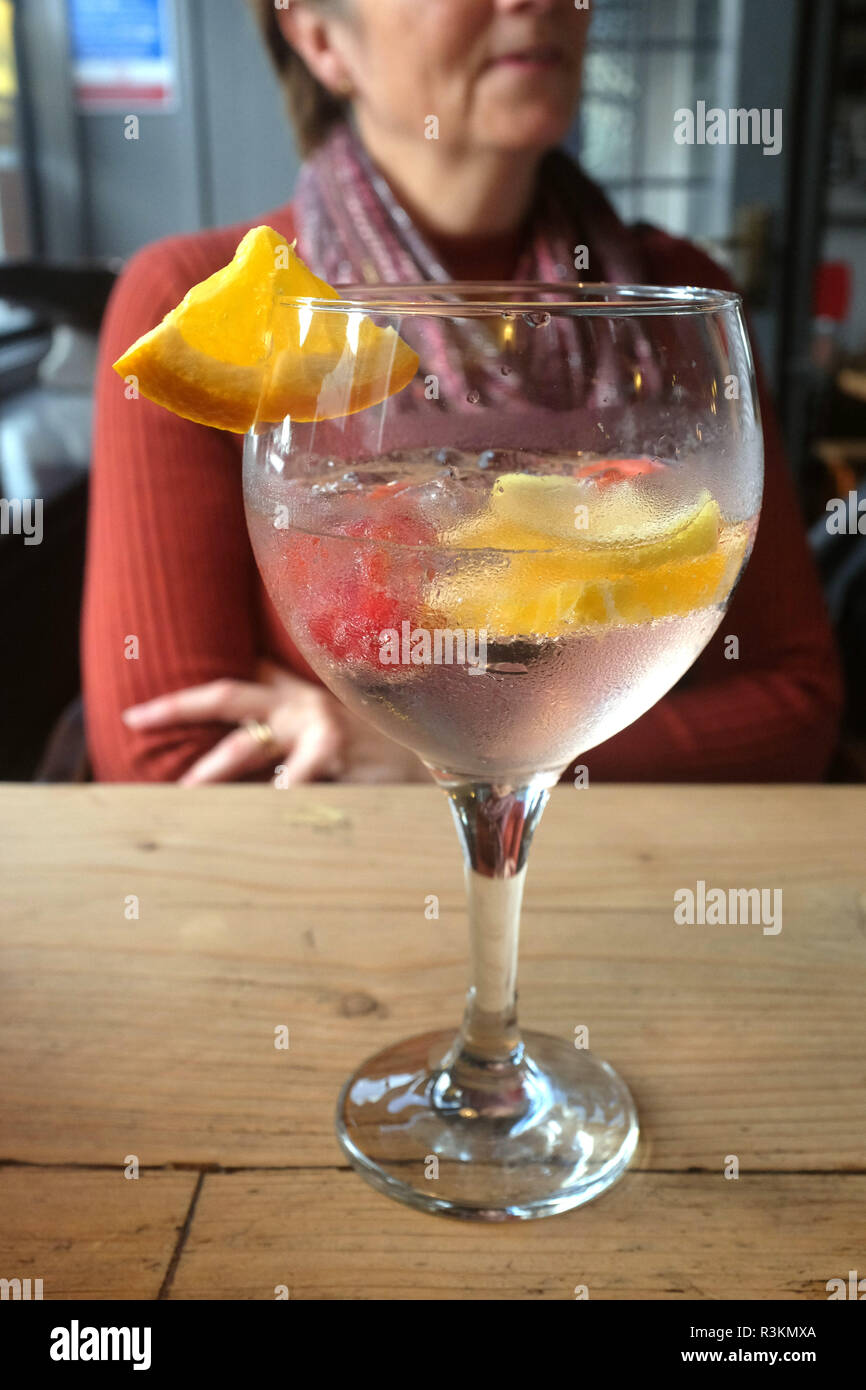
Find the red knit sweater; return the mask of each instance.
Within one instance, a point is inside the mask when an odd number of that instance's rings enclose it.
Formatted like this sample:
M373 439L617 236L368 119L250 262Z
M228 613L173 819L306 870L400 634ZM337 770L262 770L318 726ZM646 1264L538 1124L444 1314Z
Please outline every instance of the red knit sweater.
M119 718L123 708L162 693L224 677L252 679L256 660L263 655L316 679L282 628L259 578L246 532L241 487L241 438L178 418L145 400L129 401L111 364L134 339L157 324L191 287L228 262L250 223L161 241L135 254L113 292L102 331L98 372L83 630L83 678L89 750L96 778L107 781L173 781L226 732L213 723L161 732L131 732ZM766 388L760 383L767 460L764 510L753 555L722 626L681 685L632 726L585 756L591 780L728 781L801 781L821 777L835 742L841 695L836 653ZM731 288L726 274L691 244L646 227L634 230L645 256L648 282ZM452 242L440 249L456 278L478 278L479 247ZM512 247L502 240L490 247L486 278L507 277ZM290 240L295 236L290 205L261 217ZM739 636L739 661L724 659L724 636Z

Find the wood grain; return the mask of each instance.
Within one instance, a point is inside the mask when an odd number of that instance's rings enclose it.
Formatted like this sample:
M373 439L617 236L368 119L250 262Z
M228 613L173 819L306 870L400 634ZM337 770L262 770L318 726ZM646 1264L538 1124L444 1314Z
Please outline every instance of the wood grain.
M459 857L443 797L433 789L209 789L2 788L2 1045L8 1060L0 1072L0 1159L113 1163L133 1151L145 1162L235 1166L329 1165L335 1160L331 1111L342 1079L364 1055L401 1035L458 1022L465 979L466 931ZM866 969L866 799L860 789L607 788L555 794L533 849L521 957L522 1021L568 1038L586 1023L592 1048L621 1068L639 1101L646 1143L642 1161L653 1168L714 1167L730 1151L751 1169L848 1168L862 1164L866 1123L864 1068ZM769 937L758 927L676 926L672 893L701 879L711 885L783 888L783 930ZM290 1050L274 1049L274 1028L289 1026ZM439 920L423 915L427 894L439 895ZM138 895L140 919L125 920L124 903Z
M194 1222L170 1294L175 1299L273 1299L280 1284L292 1300L417 1299L575 1300L577 1286L585 1286L589 1299L827 1299L826 1281L862 1266L862 1216L866 1191L866 1176L757 1175L728 1181L723 1176L635 1173L585 1208L544 1220L479 1227L412 1211L380 1197L348 1171L331 1174L326 1186L316 1171L206 1175Z
M198 1179L194 1172L141 1172L138 1178L125 1178L120 1164L116 1171L29 1167L0 1169L0 1276L7 1278L31 1278L31 1294L35 1293L34 1279L43 1279L42 1299L107 1299L116 1300L155 1299L168 1272Z
M435 1267L444 1249L474 1269L471 1297L495 1286L500 1248L568 1250L567 1232L597 1231L592 1274L602 1297L642 1279L655 1290L678 1288L668 1232L700 1252L707 1220L724 1257L716 1272L696 1255L688 1279L709 1297L799 1296L838 1272L866 1164L866 790L853 787L611 787L556 791L535 841L526 895L520 963L523 1023L569 1039L585 1023L592 1048L622 1070L638 1101L643 1137L635 1170L611 1194L573 1215L500 1232L414 1214L375 1195L343 1165L333 1134L333 1109L340 1085L357 1061L391 1040L460 1020L467 951L461 864L444 796L432 788L230 788L0 786L0 1160L53 1166L21 1170L56 1203L81 1202L65 1165L118 1165L132 1152L146 1168L277 1169L275 1174L208 1172L199 1206L215 1223L206 1264L199 1207L172 1286L183 1296L207 1282L217 1297L272 1297L271 1259L255 1257L255 1279L232 1271L232 1204L265 1178L278 1213L270 1223L276 1245L296 1229L298 1204L312 1210L294 1296L365 1296L364 1261L409 1296L443 1297L453 1266ZM782 889L783 929L773 937L756 926L677 926L673 917L674 892L703 879L709 887ZM751 1231L770 1233L789 1199L810 1226L801 1263L762 1265ZM557 1252L547 1278L531 1280L521 1268L495 1297L565 1297L581 1275ZM95 1257L79 1274L90 1296L125 1297ZM334 1264L332 1235L344 1227L355 1235L354 1258ZM741 1162L739 1184L719 1177L728 1153ZM629 1236L612 1219L625 1203L638 1230ZM164 1172L185 1194L196 1176ZM635 1242L656 1253L632 1269ZM289 1051L273 1046L280 1025L290 1029ZM424 916L430 894L438 896L439 919ZM134 894L139 917L125 915Z

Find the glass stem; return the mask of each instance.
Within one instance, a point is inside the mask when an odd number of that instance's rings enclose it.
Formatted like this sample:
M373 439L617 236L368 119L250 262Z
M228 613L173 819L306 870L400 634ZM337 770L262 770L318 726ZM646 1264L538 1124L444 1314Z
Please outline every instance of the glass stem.
M529 846L558 773L544 773L522 785L461 783L439 777L448 795L464 855L470 934L470 981L462 1029L443 1062L443 1074L437 1089L439 1104L477 1111L521 1108L520 1085L516 1085L524 1050L517 1019L517 968L520 915Z

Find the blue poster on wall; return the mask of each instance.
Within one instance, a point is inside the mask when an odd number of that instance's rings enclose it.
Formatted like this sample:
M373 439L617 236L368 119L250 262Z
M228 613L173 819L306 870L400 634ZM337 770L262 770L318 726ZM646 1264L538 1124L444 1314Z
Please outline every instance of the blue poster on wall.
M136 112L171 110L177 103L177 84L172 25L171 0L67 0L75 88L77 104L85 110Z

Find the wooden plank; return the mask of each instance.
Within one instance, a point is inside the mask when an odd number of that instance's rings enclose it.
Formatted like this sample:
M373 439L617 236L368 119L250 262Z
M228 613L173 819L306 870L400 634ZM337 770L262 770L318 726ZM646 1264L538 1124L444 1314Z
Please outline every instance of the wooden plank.
M467 942L459 855L443 796L433 788L123 788L0 787L0 1056L0 1158L39 1162L119 1163L131 1151L146 1165L325 1166L338 1162L331 1115L340 1083L360 1058L402 1035L459 1022ZM592 1048L619 1067L634 1089L645 1135L640 1162L651 1169L717 1168L732 1151L747 1170L863 1169L866 940L865 790L860 788L602 787L583 792L558 789L537 837L527 890L521 978L522 1021L568 1039L587 1023ZM710 886L783 889L783 930L774 937L755 927L678 926L673 919L673 893L703 878ZM274 1028L290 1027L290 1051L274 1049ZM439 896L439 920L424 918L426 895ZM140 901L137 921L123 915L130 894Z
M7 1278L42 1279L43 1300L72 1299L156 1299L164 1280L188 1212L197 1181L195 1172L141 1172L137 1179L126 1179L119 1164L116 1171L26 1167L0 1168L0 1275Z
M172 1286L172 1299L273 1299L282 1284L294 1300L438 1299L573 1300L578 1286L585 1285L590 1299L826 1299L828 1280L862 1266L862 1217L866 1191L866 1176L757 1175L728 1181L722 1176L631 1173L602 1198L576 1211L540 1221L479 1226L418 1213L377 1195L350 1171L207 1175Z

